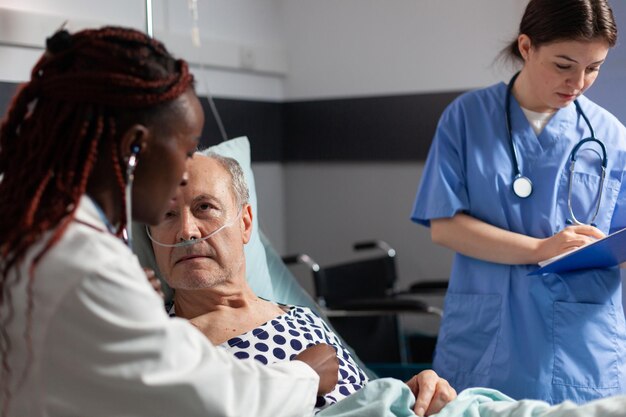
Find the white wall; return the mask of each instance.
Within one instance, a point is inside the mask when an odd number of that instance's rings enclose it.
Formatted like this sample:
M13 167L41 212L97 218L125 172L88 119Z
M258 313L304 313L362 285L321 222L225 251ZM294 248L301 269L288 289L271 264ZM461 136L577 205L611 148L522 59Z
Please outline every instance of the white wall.
M178 0L153 0L154 31L170 50L192 63L192 70L197 76L199 93L204 94L208 91L221 97L244 98L280 101L284 98L284 49L277 21L279 15L274 0L223 0L199 1L199 26L201 38L201 48L194 47L191 41L192 20L186 2ZM45 38L51 34L67 19L69 29L79 29L89 25L120 25L145 30L145 2L141 0L128 1L124 0L98 1L92 0L0 0L0 81L24 81L29 75L30 70L40 55L44 44ZM20 19L19 25L14 23L16 18ZM27 44L27 48L15 44Z
M286 224L286 206L285 197L286 193L285 176L285 170L282 164L271 162L253 163L253 171L255 176L258 205L257 209L259 216L259 225L273 245L278 253L284 255L288 253Z
M497 54L515 35L527 0L397 0L381 2L374 0L281 0L288 54L289 71L285 83L286 100L398 94L471 89L508 79L513 69L496 60ZM452 253L432 244L425 228L413 225L408 219L423 164L396 164L307 163L287 165L285 169L287 227L287 248L292 252L306 251L322 264L335 262L353 256L349 249L352 242L361 238L374 237L387 239L397 249L401 285L407 285L416 278L435 279L448 276ZM626 121L626 52L623 39L611 52L597 83L588 94ZM614 11L620 27L626 27L626 2L613 0Z
M355 96L463 89L485 85L498 78L499 68L490 67L497 52L513 34L525 0L424 0L318 0L199 0L199 27L203 47L199 50L191 47L190 31L193 24L185 2L178 0L154 0L154 30L172 41L171 47L192 62L200 60L204 52L216 59L205 69L195 68L200 93L209 91L216 96L272 100ZM281 254L305 250L324 264L351 257L350 244L361 238L384 238L398 248L401 277L408 283L418 276L427 279L447 277L450 260L449 252L431 245L427 230L411 224L408 219L412 201L419 179L421 164L292 164L285 166L270 164L255 164L259 199L259 220ZM69 18L70 22L82 20L144 28L144 2L119 0L104 2L92 0L0 0L0 7ZM26 78L41 50L0 46L0 80L20 81ZM286 74L238 66L241 52L252 53L252 60L268 56L276 58L275 68L282 68L281 59L286 58Z
M207 91L216 96L227 98L236 98L280 101L284 100L284 73L274 73L253 67L260 64L262 59L276 59L278 67L282 68L285 54L277 0L198 0L198 27L202 41L200 48L185 47L183 57L193 62L197 61L197 56L208 49L209 55L225 55L224 60L233 59L232 66L228 66L230 61L221 64L217 62L211 68L202 70L196 66L193 71L199 78L199 90L202 95ZM186 1L176 0L154 0L154 18L155 36L161 34L165 42L172 35L177 35L190 40L192 27L194 23Z
M66 19L72 19L91 20L115 23L139 29L144 29L144 20L145 10L143 1L112 0L102 1L60 0L0 0L0 7L4 8L27 11L60 16Z
M488 85L507 78L512 69L494 62L499 52L515 35L526 0L396 0L383 2L375 0L281 0L289 69L285 82L286 100L368 96L462 90ZM307 163L287 165L285 169L287 249L291 252L307 252L321 264L337 262L355 256L351 249L353 241L375 238L387 240L398 252L399 286L406 286L416 280L448 279L452 253L431 243L428 229L411 223L409 217L423 165L418 163Z
M280 5L274 0L198 0L199 26L202 37L240 43L279 47L283 45L284 41L281 29ZM187 1L175 0L154 0L154 15L155 25L169 32L182 33L188 34L193 22L187 6Z
M70 27L76 20L89 21L102 21L142 29L144 24L144 11L143 2L127 2L123 0L115 0L104 2L100 2L73 0L0 0L0 33L4 42L0 44L0 81L20 82L25 80L29 77L31 69L41 54L43 50L9 45L13 41L22 42L24 37L29 35L38 40L36 46L43 48L45 37L50 35L66 20L70 20ZM10 13L12 10L32 13L32 16ZM124 9L124 13L119 12Z
M352 244L357 241L380 239L387 241L396 249L400 276L406 284L421 279L447 279L452 253L431 243L428 229L413 224L409 219L417 186L423 166L417 163L356 163L350 164L320 163L316 164L287 164L285 171L288 249L301 248L321 264L333 263L359 256L352 249Z
M277 59L273 68L280 68L285 55L278 3L274 0L199 0L198 5L201 49L192 47L190 28L194 25L185 0L153 0L153 20L155 33L175 41L175 45L165 42L169 49L184 53L183 58L198 63L198 57L204 53L214 58L213 62L201 67L197 65L191 66L197 81L197 89L200 94L210 94L224 98L234 98L270 101L282 101L284 97L284 74L255 69L254 64L262 67L262 59ZM145 1L111 0L107 1L85 0L0 0L0 82L22 82L28 79L31 69L43 51L45 38L54 32L64 20L69 20L68 29L78 29L91 22L95 25L120 25L145 30ZM282 252L286 251L284 223L283 168L279 163L264 163L254 167L257 177L257 185L260 190L259 212L265 214L261 221L278 250ZM253 60L252 67L241 68L242 50Z
M335 97L458 90L487 85L501 79L499 72L490 66L499 51L516 35L517 26L526 0L393 0L389 1L369 0L282 0L287 48L289 52L289 71L286 81L287 99L322 97Z

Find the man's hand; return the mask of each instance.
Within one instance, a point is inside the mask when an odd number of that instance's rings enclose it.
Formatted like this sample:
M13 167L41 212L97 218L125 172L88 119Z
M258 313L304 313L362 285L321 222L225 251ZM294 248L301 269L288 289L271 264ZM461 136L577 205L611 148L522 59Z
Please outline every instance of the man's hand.
M143 268L144 271L148 280L152 286L153 288L162 299L165 297L163 292L162 289L160 280L156 277L155 273L152 269L148 268Z
M416 402L414 406L414 412L419 416L427 416L439 412L447 403L456 398L457 394L455 390L449 384L446 379L440 378L433 370L425 370L416 375L406 383L414 394L416 398Z
M318 391L319 396L326 394L333 390L338 381L338 375L339 365L335 349L329 345L325 344L318 344L304 350L293 359L299 360L304 362L312 368L320 377L320 381Z

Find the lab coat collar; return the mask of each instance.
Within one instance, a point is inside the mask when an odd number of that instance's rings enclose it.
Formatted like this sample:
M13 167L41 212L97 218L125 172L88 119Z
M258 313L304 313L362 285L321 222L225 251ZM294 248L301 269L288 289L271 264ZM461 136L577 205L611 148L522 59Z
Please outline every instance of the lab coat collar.
M93 200L92 198L84 194L79 201L78 207L75 212L75 220L79 222L87 225L97 230L114 234L114 230L111 229L110 224L102 212L102 211Z

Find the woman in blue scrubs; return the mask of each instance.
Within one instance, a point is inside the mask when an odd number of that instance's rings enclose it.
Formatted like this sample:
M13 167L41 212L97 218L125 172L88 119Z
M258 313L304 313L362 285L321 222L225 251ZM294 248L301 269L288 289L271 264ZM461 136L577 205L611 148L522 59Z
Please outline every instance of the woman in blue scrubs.
M530 0L521 22L519 35L505 52L522 61L522 69L511 81L461 95L442 113L412 212L412 221L431 227L432 241L456 251L433 367L458 390L475 385L498 389L515 398L533 398L555 403L570 400L580 403L600 397L626 392L626 334L619 269L615 268L538 276L527 276L538 268L537 263L580 246L626 226L626 189L623 173L626 167L626 129L614 116L582 95L594 82L610 48L616 44L617 31L611 9L605 0ZM570 176L572 150L581 140L594 135L598 140L585 141L575 153L575 169ZM604 180L602 175L605 152L606 156Z

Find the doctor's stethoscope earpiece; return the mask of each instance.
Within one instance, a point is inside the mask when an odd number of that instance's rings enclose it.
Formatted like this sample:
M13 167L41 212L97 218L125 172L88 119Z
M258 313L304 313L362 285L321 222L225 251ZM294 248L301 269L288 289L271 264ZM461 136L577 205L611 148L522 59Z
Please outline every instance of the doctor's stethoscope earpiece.
M517 174L513 182L513 190L516 195L521 198L526 198L530 196L532 192L532 183L530 179L520 174Z
M133 155L137 156L140 152L141 148L139 144L133 143L135 144L132 144L130 149L131 153L131 155Z
M134 171L138 161L138 156L141 150L141 146L137 143L133 143L130 147L130 156L126 159L127 163L127 179L132 182Z

